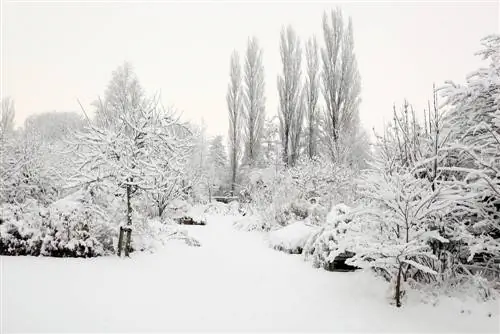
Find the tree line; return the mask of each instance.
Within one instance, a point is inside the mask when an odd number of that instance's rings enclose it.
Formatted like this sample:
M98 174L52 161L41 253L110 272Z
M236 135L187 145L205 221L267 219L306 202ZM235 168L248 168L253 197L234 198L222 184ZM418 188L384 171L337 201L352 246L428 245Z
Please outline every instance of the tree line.
M263 52L255 36L248 39L242 70L239 54L236 50L231 54L228 90L226 95L229 118L229 149L232 191L234 191L239 169L243 166L262 166L272 149L284 166L294 166L301 155L312 159L319 156L335 161L350 161L354 163L362 163L369 150L366 134L359 124L359 108L361 87L354 46L353 27L351 17L345 22L341 9L337 8L329 13L324 12L322 23L324 44L320 46L316 37L312 36L302 45L300 37L291 25L282 28L280 35L280 53L282 65L281 73L277 76L277 87L279 98L277 131L271 127L276 126L275 118L265 118L264 69L262 62ZM273 133L280 136L271 146L269 137ZM355 143L359 138L364 145L356 147ZM305 54L305 62L301 61ZM267 146L262 142L267 140Z

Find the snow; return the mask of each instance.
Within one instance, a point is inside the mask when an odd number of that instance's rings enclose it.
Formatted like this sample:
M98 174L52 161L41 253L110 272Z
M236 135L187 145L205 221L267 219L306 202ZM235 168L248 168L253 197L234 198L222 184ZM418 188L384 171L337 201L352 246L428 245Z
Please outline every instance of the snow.
M303 221L298 221L282 228L269 233L269 240L270 246L276 249L280 249L289 251L296 252L303 249L307 241L313 232L314 233L318 228L305 224L307 223Z
M1 302L1 332L102 332L241 331L429 332L499 332L499 311L497 302L479 304L472 301L460 301L456 299L442 299L436 306L421 303L415 293L409 293L403 307L399 309L389 304L385 296L388 288L387 283L366 271L339 273L315 269L300 256L275 251L268 247L262 233L237 231L232 225L234 217L210 215L206 226L187 226L186 230L201 242L201 247L189 247L181 240L170 241L156 253L134 253L130 259L111 257L80 259L32 257L0 257L2 269Z

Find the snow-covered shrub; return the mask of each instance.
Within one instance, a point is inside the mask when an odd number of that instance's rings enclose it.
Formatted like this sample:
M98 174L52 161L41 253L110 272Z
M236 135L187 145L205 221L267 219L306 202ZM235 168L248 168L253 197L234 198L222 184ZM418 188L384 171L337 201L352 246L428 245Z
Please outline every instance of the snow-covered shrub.
M467 77L467 86L449 84L443 89L445 98L445 109L439 109L436 91L434 97L434 110L428 110L429 122L419 123L412 109L406 103L401 111L394 114L394 123L387 127L376 148L377 162L360 178L360 190L365 207L354 215L343 241L357 254L347 262L360 266L374 268L394 284L394 296L397 306L401 305L404 287L419 288L432 286L439 290L471 283L483 299L492 296L491 288L500 278L498 267L500 260L500 168L500 115L499 111L500 99L499 52L500 36L491 36L484 40L484 50L480 53L490 61L490 66L479 70Z
M500 262L500 35L496 34L482 39L483 48L478 54L488 62L488 66L477 70L467 76L466 85L448 83L442 89L448 111L443 121L449 131L450 137L442 149L446 152L447 164L439 169L463 189L465 195L459 202L461 212L460 220L462 241L469 252L466 265L471 272L480 272L491 280L500 280L500 272L497 267Z
M184 200L178 199L176 199L172 201L167 205L164 215L161 217L164 217L175 218L184 216L191 210L192 206L190 203Z
M179 228L178 226L168 225L169 229L167 230L169 231L165 239L168 243L169 240L181 240L185 242L188 246L196 247L200 247L202 245L201 244L197 239L193 237L188 234L187 230Z
M240 203L237 201L233 201L227 204L227 214L230 215L240 215L241 211Z
M236 219L233 224L234 227L239 230L246 231L262 231L266 230L267 227L263 220L260 216L256 215L244 215L246 216L236 218Z
M244 198L248 200L248 211L259 214L263 220L265 230L270 230L277 226L285 226L295 221L308 218L311 223L321 226L325 221L331 202L344 202L351 203L355 198L355 186L353 181L354 171L346 166L339 166L319 159L311 160L303 159L294 168L284 169L270 168L253 170L249 173Z
M229 205L221 202L215 202L217 201L209 203L205 206L204 212L205 214L218 215L225 215L229 214Z
M314 266L323 268L329 270L335 269L336 265L342 265L346 258L353 255L352 251L347 246L344 240L347 229L347 224L350 224L352 218L350 214L351 210L347 205L341 203L333 206L327 216L326 223L314 232L310 236L305 243L304 248L304 255L306 259L311 260Z
M101 202L100 206L95 203L104 199L102 187L92 186L80 190L45 207L34 201L28 201L21 205L12 205L6 210L2 210L3 220L5 224L1 224L2 230L0 237L3 241L3 245L6 245L7 240L11 243L18 242L16 253L4 249L4 255L36 255L66 257L90 257L104 255L113 253L118 231L113 222L113 209L112 202ZM23 244L23 240L37 246L21 252L19 248L19 243Z
M269 232L269 243L272 248L294 254L301 254L307 241L317 228L309 224L305 221L299 221L288 225L282 228Z

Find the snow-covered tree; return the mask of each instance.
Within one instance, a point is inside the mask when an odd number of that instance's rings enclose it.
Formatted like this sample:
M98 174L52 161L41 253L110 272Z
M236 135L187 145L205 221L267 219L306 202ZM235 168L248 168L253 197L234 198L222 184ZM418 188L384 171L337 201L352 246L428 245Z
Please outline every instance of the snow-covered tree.
M6 97L1 100L0 128L0 135L8 134L13 132L14 130L15 107L14 100L9 97Z
M187 167L190 161L194 145L194 138L187 124L178 122L178 119L174 110L163 111L166 117L171 123L167 124L163 124L164 128L163 130L165 134L174 139L176 145L170 145L170 151L161 151L167 154L157 161L163 172L156 175L153 181L153 185L148 192L149 197L151 197L157 209L158 216L161 217L170 202L185 195L187 191L197 180L192 178ZM176 160L176 164L171 163L172 158ZM175 153L175 157L171 156Z
M374 165L372 170L364 174L360 180L361 195L369 202L368 206L355 220L349 228L347 237L339 242L338 254L347 250L354 252L355 256L347 262L362 267L370 267L383 271L387 278L394 282L394 299L398 307L402 305L401 298L403 294L402 281L406 282L410 280L417 281L419 275L432 275L435 280L441 271L438 259L431 246L431 242L436 241L446 243L450 241L442 236L434 227L449 213L450 206L460 195L458 189L450 187L437 187L433 191L429 179L416 177L413 170L403 167L392 172L384 171L386 159L384 156L383 162Z
M231 178L231 191L234 194L239 163L241 156L242 132L243 119L242 108L242 82L241 69L238 52L234 51L231 57L230 70L230 81L226 98L229 116L229 154Z
M144 108L147 106L140 105L145 103L144 91L131 64L126 61L112 72L112 77L105 92L103 99L99 99L92 104L96 107L94 121L100 126L104 126L111 125L118 117L119 113L124 113L132 109Z
M301 74L301 68L302 52L299 38L292 26L288 26L285 30L283 26L280 37L280 51L282 63L282 74L278 76L279 110L280 132L283 150L283 160L286 165L294 165L297 158L298 140L301 132L303 117Z
M261 152L262 133L265 119L265 97L264 93L265 85L264 79L263 52L259 45L258 41L256 37L251 37L248 41L247 49L246 53L244 71L244 103L245 121L244 125L245 141L245 162L252 166L259 160Z
M82 117L78 114L74 112L58 112L55 111L51 112L47 112L33 115L27 118L24 123L24 130L31 134L36 135L39 139L48 143L53 143L62 140L75 131L78 131L82 129L85 123Z
M225 185L227 178L227 157L226 150L223 143L223 137L219 135L213 138L210 143L207 162L209 170L209 189L210 189L214 186L221 188ZM211 189L210 191L210 195L212 194Z
M482 266L491 268L495 262L500 261L500 83L500 35L494 35L483 38L483 48L479 53L485 60L489 61L489 67L481 68L468 76L465 86L449 83L443 88L443 94L446 99L445 103L449 110L444 119L450 138L443 149L447 154L448 164L439 169L444 173L451 173L454 179L460 181L463 191L469 195L460 204L468 212L460 219L466 226L464 239L469 249L469 261L476 257Z
M306 147L309 158L312 159L317 153L317 149L319 112L318 108L319 86L319 76L320 78L319 67L318 44L315 37L311 37L306 44L306 59L307 63L305 88L306 100L306 118L307 122L306 133L307 142Z
M323 136L329 153L332 159L336 159L340 145L339 140L343 132L356 131L358 118L358 108L360 101L360 76L358 71L356 57L354 51L354 45L352 21L350 18L346 28L344 25L344 20L340 9L331 12L329 17L325 11L323 18L323 33L325 46L321 49L321 54L323 69L322 73L323 93L326 104L324 119L325 124Z
M99 112L110 117L106 120L88 124L85 130L75 134L75 146L79 167L75 180L80 184L97 182L104 179L109 179L125 191L127 219L126 225L132 226L133 212L132 197L140 191L156 192L169 191L171 184L179 179L186 160L183 153L186 145L185 141L180 139L172 129L178 125L177 119L171 111L160 107L159 102L155 99L142 98L139 102L134 99L139 93L128 87L121 87L127 83L114 76L109 86L121 92L128 90L128 94L122 96L123 100L120 106L121 110L117 113L113 103L101 105ZM113 108L108 112L107 107Z
M276 168L282 164L281 147L281 143L279 129L279 122L277 116L275 116L266 118L263 134L263 158L267 166L275 166Z
M202 119L200 124L190 124L191 131L193 135L193 148L190 157L190 161L187 167L188 171L189 179L187 180L193 192L192 194L196 196L195 201L202 201L209 196L209 190L207 187L209 175L208 170L209 141L207 136L206 125L204 119Z

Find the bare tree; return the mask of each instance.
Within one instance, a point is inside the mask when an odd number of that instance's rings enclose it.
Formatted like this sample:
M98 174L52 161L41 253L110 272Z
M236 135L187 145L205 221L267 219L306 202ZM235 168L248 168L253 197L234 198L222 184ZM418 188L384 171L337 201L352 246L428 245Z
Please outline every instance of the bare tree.
M234 51L231 57L230 66L230 82L228 86L228 91L226 97L229 115L229 141L231 178L231 191L234 195L239 160L241 155L241 133L242 123L241 114L242 110L241 73L241 69L238 52Z
M307 140L307 150L309 158L313 158L317 153L317 144L316 146L317 134L318 110L317 105L319 93L319 66L318 45L316 37L311 37L306 44L306 54L307 66L305 90L306 99Z
M283 69L283 74L278 76L279 108L280 131L283 149L283 161L288 165L293 165L295 157L291 149L292 141L295 145L295 137L298 131L300 137L302 118L298 114L301 110L301 57L302 57L299 37L290 25L286 28L282 27L280 42L280 51ZM292 135L292 126L295 132Z
M251 166L256 162L259 157L262 133L265 119L265 101L264 90L265 86L264 79L264 68L262 62L263 52L259 45L256 37L253 37L248 40L248 44L246 53L244 81L245 81L244 93L245 125L245 132L246 140L245 157L247 161Z
M359 103L360 101L360 79L354 49L352 21L350 18L346 30L344 26L342 11L338 9L331 12L330 18L325 12L323 18L323 29L325 46L321 51L323 67L322 79L323 83L323 92L326 103L325 118L325 140L332 158L335 159L339 147L339 139L341 136L341 131L355 131L358 124L356 123Z
M10 133L14 130L14 126L15 108L13 99L9 97L5 97L1 101L0 134L5 134Z

